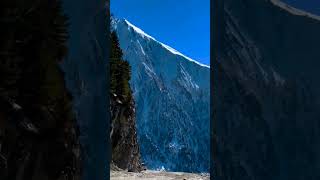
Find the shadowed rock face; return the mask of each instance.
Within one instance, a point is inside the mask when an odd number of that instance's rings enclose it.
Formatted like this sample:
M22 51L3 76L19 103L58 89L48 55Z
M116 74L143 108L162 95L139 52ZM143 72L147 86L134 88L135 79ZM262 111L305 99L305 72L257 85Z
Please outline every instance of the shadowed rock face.
M124 103L123 98L113 94L111 97L111 117L112 121L111 126L111 132L110 134L112 150L112 162L118 167L132 172L133 171L137 172L142 170L142 166L140 160L140 149L137 140L136 122L135 115L135 110L133 98L129 103Z
M80 180L82 167L80 152L80 148L78 140L78 133L76 125L74 122L65 122L63 127L60 126L59 121L54 114L53 114L44 106L39 110L37 115L41 116L40 123L36 120L37 116L28 114L28 111L24 109L20 105L15 103L12 99L4 96L0 96L0 105L1 109L0 114L0 179L7 180L15 179L20 180L28 179L33 180L50 180L71 179Z
M82 162L81 158L82 152L79 143L79 133L77 124L71 107L72 99L65 86L64 75L58 65L66 55L68 50L66 43L68 36L67 18L63 14L60 2L56 0L44 1L28 1L2 0L0 4L0 24L2 28L0 34L0 116L0 180L53 180L70 179L77 180L81 179Z
M109 79L107 79L108 70L107 65L109 55L108 53L109 45L107 39L109 19L106 15L110 13L107 10L109 6L108 1L102 0L79 0L75 1L63 0L63 4L64 10L69 19L70 24L69 29L70 37L68 43L69 52L67 57L63 62L62 67L65 73L65 79L67 87L73 97L73 106L80 129L80 142L84 149L84 179L106 179L109 174L108 148L109 134L109 127L107 122L110 121L108 113L109 105L107 92Z
M214 32L219 33L220 47L215 50L217 54L213 63L214 67L213 85L214 89L213 99L214 125L215 133L213 137L216 144L214 159L215 179L275 180L286 179L298 180L307 179L319 179L320 157L318 153L320 147L319 114L320 80L318 71L320 52L317 44L320 40L320 18L289 7L276 0L244 0L238 1L226 0L216 19L221 26L217 26Z

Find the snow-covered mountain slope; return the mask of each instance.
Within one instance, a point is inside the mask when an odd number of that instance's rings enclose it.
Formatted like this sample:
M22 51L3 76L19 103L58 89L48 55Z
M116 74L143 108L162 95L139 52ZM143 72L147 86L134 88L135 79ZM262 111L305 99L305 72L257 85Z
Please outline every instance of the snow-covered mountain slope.
M214 141L214 179L225 180L233 179L242 180L281 180L288 179L292 180L319 179L320 157L319 153L320 147L319 114L320 93L319 64L320 21L318 17L293 8L277 0L243 0L239 1L227 0L217 0L219 9L215 10L216 16L213 22L216 28L214 37L219 37L219 42L215 49L214 72L212 82L213 86L213 99Z
M132 72L132 77L130 82L136 103L136 111L138 138L141 149L142 158L148 168L155 169L159 169L163 168L167 170L176 171L204 172L209 170L209 157L210 123L209 117L210 71L209 67L187 57L170 47L156 40L126 20L113 19L111 24L113 29L117 32L124 55L125 59L130 63Z

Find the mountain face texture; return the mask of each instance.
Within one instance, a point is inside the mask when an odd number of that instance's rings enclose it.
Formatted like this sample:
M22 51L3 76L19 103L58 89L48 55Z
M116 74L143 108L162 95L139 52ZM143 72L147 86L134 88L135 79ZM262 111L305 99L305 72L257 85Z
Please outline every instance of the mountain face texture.
M111 131L110 135L112 151L112 163L118 167L122 169L127 170L130 172L136 172L142 170L140 151L139 145L137 141L137 136L135 116L135 107L133 99L127 104L125 104L122 97L115 94L111 95L111 111L110 109L112 122L111 125Z
M210 138L209 129L210 125L209 118L209 101L210 85L209 80L210 70L208 66L202 65L178 52L170 47L159 42L136 27L126 20L121 20L113 18L111 26L117 32L119 39L121 48L124 54L124 59L128 61L131 66L131 78L130 83L135 101L138 140L140 147L142 159L148 169L165 169L171 171L204 172L209 172L209 144Z
M109 96L107 83L109 80L106 75L108 74L107 64L109 56L107 51L109 47L107 40L109 18L107 18L108 1L100 0L80 0L76 1L63 0L64 11L69 19L69 29L70 37L68 43L69 51L68 56L61 65L65 73L65 78L67 87L73 97L73 106L80 129L80 143L83 148L84 170L83 175L85 180L102 179L100 180L109 179L109 160L108 153L109 130L108 121L110 121L108 114L109 112L109 104L107 96Z
M239 1L225 0L216 2L216 7L214 27L215 36L218 44L214 48L215 56L212 81L213 87L212 105L213 109L214 131L213 139L214 147L214 179L221 180L252 180L256 179L263 180L281 180L286 179L295 180L320 179L320 157L319 153L320 145L319 140L320 136L319 109L320 96L319 63L320 56L318 43L320 42L320 18L288 6L277 0L243 0Z

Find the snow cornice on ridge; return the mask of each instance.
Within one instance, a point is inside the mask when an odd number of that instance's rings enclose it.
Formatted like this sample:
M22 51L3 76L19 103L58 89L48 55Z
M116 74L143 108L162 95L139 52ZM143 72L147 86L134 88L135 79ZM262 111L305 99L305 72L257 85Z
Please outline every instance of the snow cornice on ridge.
M182 57L198 65L203 67L210 68L210 66L203 64L183 54L171 47L157 40L153 37L149 35L139 28L131 23L126 19L123 19L123 21L137 33L141 35L144 38L150 39L158 43L167 50L174 54Z

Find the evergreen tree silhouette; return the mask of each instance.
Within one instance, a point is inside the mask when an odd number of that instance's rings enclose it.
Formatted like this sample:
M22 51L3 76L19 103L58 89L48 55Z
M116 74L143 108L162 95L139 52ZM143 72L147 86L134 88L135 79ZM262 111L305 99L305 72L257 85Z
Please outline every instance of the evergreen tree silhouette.
M111 86L111 93L113 93L119 95L123 97L125 101L127 101L131 100L132 96L130 87L129 83L131 76L131 68L128 62L123 59L123 53L120 47L119 40L116 33L117 32L111 32L111 50L110 59L111 83L110 88Z

